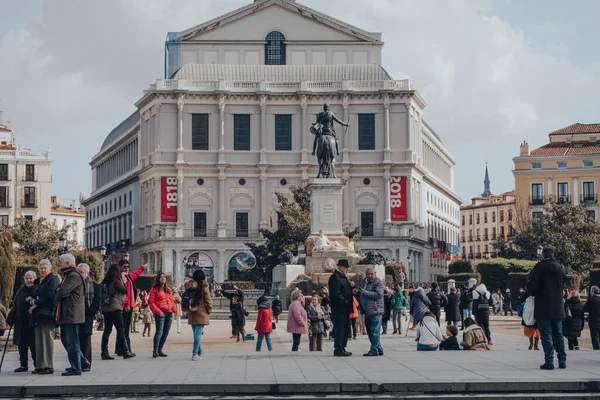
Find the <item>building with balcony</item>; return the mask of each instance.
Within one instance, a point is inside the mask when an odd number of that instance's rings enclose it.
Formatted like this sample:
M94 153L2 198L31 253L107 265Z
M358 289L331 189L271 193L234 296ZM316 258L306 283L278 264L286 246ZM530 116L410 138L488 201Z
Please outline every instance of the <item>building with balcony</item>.
M585 204L590 217L598 221L597 188L600 178L600 124L584 124L576 123L553 132L549 134L549 143L531 151L528 142L521 143L519 156L514 158L514 175L517 201L523 204L529 211L529 217L533 218L544 213L546 204L551 201L557 203Z
M88 246L94 248L128 238L131 259L150 264L150 270L172 273L179 284L192 268L204 267L210 278L220 282L235 277L235 270L228 267L248 241L262 241L259 229L277 229L277 205L275 192L289 193L289 186L305 183L317 175L317 160L311 154L314 137L308 129L326 102L340 119L351 122L348 130L338 126L339 152L336 169L345 184L343 199L343 225L362 228L355 244L362 250L376 250L409 266L408 280L430 281L447 272L446 254L458 254L460 200L454 192L454 161L437 133L422 119L426 102L407 80L395 80L379 65L383 44L380 33L367 32L290 0L260 0L183 32L168 33L165 49L165 78L152 83L136 103L138 112L110 134L100 152L92 159L93 193L85 202L88 218ZM116 208L114 201L123 191L133 193L132 208ZM109 157L125 148L125 165L116 163ZM120 213L130 213L123 231ZM443 252L446 258L434 260L434 252Z
M33 219L45 218L50 221L51 173L52 161L50 157L50 151L38 151L22 148L21 144L16 143L14 132L8 127L0 124L0 225L12 225L18 217Z
M499 238L507 239L514 234L516 223L515 192L508 192L497 195L491 194L489 174L486 165L484 184L484 191L481 196L471 198L471 204L460 207L461 219L461 230L460 241L462 257L475 265L487 258L495 257L497 253L492 244Z
M68 227L65 239L69 242L69 246L74 246L78 248L85 246L85 212L73 202L67 205L62 200L53 195L51 198L51 223L57 228Z

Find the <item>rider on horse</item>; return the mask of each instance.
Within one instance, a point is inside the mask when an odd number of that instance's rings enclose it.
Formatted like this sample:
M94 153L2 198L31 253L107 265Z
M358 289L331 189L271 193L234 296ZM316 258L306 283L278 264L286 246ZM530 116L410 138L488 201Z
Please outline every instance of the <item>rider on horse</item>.
M316 122L311 128L311 132L316 135L313 144L313 148L312 153L313 157L315 154L317 142L318 137L322 135L330 135L335 138L336 148L336 155L339 155L339 151L338 140L335 132L334 125L334 121L346 127L350 125L338 119L330 110L329 104L325 103L323 107L323 112L318 113Z

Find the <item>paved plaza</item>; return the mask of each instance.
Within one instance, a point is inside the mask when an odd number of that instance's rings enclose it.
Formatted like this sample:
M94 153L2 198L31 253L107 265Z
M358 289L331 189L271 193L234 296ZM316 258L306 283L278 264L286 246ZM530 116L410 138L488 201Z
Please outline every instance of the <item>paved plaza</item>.
M327 340L321 353L308 351L307 337L303 337L300 353L291 353L291 336L285 332L285 322L281 321L273 335L274 351L268 354L264 345L261 353L254 352L255 341L237 343L229 338L230 328L228 321L213 321L203 337L204 358L197 362L190 361L191 333L187 324L182 325L182 335L172 331L165 349L170 357L151 359L151 338L142 338L141 333L134 336L134 348L138 357L128 360L101 361L98 354L100 334L93 336L96 350L92 371L79 377L63 377L59 374L67 365L66 355L60 343L56 341L55 374L43 376L12 373L13 368L18 367L18 354L8 353L0 377L0 396L34 395L139 395L234 394L239 395L323 393L376 393L401 392L405 393L466 392L476 393L550 391L600 392L600 353L587 349L568 352L568 368L564 370L545 371L538 369L543 357L541 351L526 351L526 338L509 333L494 333L494 350L473 352L416 352L413 330L407 335L382 335L385 356L375 358L361 356L368 348L368 338L362 335L348 344L348 350L354 353L353 357L343 358L333 357L333 343ZM518 320L504 319L493 324L501 330L508 330L503 325L518 327Z

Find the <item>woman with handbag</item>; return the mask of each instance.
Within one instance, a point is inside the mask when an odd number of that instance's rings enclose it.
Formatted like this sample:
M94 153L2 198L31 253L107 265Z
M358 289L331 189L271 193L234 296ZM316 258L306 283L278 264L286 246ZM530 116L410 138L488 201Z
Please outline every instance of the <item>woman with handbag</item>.
M328 328L330 317L324 308L320 305L320 298L318 295L314 295L311 300L311 302L306 309L307 313L307 317L310 322L309 332L311 333L309 343L309 351L322 351L323 337Z
M257 300L258 314L255 329L258 333L258 336L256 346L256 351L260 352L261 350L263 338L265 339L267 346L268 351L272 351L272 344L270 335L274 328L274 324L272 320L273 316L273 312L270 304L266 297L262 296Z
M210 314L212 310L212 300L208 283L205 278L205 272L200 269L193 272L193 279L188 281L185 285L185 291L195 291L195 294L190 303L190 307L188 311L188 324L192 326L193 334L193 342L192 361L197 361L203 358L203 353L201 347L201 339L205 325L209 325Z
M529 338L529 350L536 349L534 350L539 350L539 346L540 334L535 320L533 317L534 309L534 298L529 296L526 292L521 297L523 304L523 310L521 314L522 318L521 324L524 328L524 336Z
M570 294L572 296L565 301L565 312L566 318L563 322L563 336L567 338L569 350L579 350L579 344L578 340L584 327L584 306L580 299L580 295L577 290L573 290Z

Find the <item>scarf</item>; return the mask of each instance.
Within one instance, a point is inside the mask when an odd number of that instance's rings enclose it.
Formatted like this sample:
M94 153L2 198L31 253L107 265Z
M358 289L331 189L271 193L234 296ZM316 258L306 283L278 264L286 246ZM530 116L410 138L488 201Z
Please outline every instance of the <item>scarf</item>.
M94 297L94 285L89 276L85 279L85 283L87 286L87 296L86 301L87 299L87 305L86 303L87 308L90 308Z

